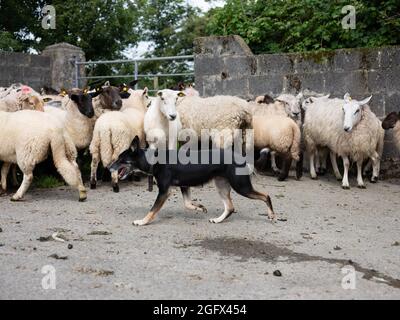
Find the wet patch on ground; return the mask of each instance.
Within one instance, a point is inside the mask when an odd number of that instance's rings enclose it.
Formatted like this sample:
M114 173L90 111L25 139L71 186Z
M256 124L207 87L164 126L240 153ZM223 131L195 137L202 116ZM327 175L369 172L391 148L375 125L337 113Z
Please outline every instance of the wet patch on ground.
M224 256L231 256L240 258L239 262L245 262L251 259L256 259L267 262L285 262L289 263L308 262L312 262L317 261L322 262L326 262L330 264L349 265L353 266L355 270L363 274L362 278L368 280L388 285L394 288L400 289L400 280L384 274L376 270L363 267L356 262L346 259L327 258L325 257L296 252L284 247L280 247L274 244L266 242L235 238L229 238L223 237L221 238L207 238L194 245L209 250L217 252Z

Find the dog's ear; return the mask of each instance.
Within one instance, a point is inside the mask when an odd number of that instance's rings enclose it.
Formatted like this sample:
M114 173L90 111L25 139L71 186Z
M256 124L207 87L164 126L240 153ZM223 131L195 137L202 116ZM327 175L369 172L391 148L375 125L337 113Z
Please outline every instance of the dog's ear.
M130 82L129 85L130 88L134 88L135 86L138 82L138 80L134 80Z
M138 150L140 147L140 141L138 136L135 136L131 144L131 150L134 151Z

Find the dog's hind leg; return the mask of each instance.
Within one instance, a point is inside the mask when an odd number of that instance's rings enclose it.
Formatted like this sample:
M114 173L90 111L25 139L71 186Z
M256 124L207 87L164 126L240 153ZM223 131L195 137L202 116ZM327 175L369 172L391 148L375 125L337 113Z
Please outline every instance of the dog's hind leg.
M219 194L224 204L225 209L223 213L217 218L216 218L208 220L212 223L220 223L230 216L234 211L234 209L230 194L231 188L230 184L229 183L226 179L222 178L215 178L214 181L215 184Z
M150 211L143 219L134 221L133 224L137 226L142 226L147 224L154 220L155 217L162 207L167 199L169 194L168 189L164 191L159 190L159 192L156 200Z
M267 207L267 213L270 220L276 220L276 215L274 212L271 199L269 195L256 191L253 187L249 176L241 175L231 176L229 180L231 187L239 194L245 197L252 199L260 200L266 203Z
M180 188L182 193L185 207L190 210L194 210L199 211L205 213L207 213L207 210L203 205L199 204L194 204L191 199L190 187L182 187Z

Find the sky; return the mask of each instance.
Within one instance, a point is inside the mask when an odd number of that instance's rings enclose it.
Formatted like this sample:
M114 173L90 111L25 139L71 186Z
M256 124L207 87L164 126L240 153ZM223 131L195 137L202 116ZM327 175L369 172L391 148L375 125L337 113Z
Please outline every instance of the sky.
M126 49L123 53L124 54L126 58L131 59L141 57L148 49L151 44L151 42L144 41L140 42L139 42L137 46L133 48ZM223 6L224 2L224 0L215 0L211 3L207 2L204 0L186 0L187 3L193 6L197 6L198 7L204 12L208 11L210 8Z

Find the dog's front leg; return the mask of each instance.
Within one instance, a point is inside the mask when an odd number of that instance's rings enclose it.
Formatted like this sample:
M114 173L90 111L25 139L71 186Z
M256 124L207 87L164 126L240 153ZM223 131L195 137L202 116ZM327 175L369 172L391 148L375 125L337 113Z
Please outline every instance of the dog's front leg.
M156 200L150 211L143 219L134 221L133 224L137 226L142 226L147 224L154 220L155 217L162 207L167 199L169 195L168 189L164 191L159 190L159 192Z
M191 199L190 187L182 187L180 188L182 193L185 207L190 210L194 210L199 211L205 213L207 213L207 210L203 205L199 204L194 204Z

